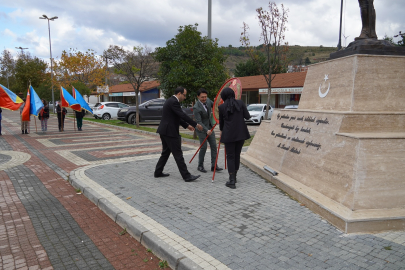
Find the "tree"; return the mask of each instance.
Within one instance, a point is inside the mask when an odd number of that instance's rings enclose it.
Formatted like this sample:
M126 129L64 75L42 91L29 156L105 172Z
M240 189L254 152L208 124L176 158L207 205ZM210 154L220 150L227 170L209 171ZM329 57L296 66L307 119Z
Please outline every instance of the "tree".
M155 75L156 71L156 62L151 54L152 52L151 48L145 45L144 47L138 46L134 46L132 50L126 50L122 47L111 45L105 52L104 50L104 55L108 60L114 67L114 72L118 74L124 75L135 91L136 99L136 126L139 127L139 90L143 82L147 81L151 77Z
M46 68L47 70L47 63L37 57L33 57L28 53L21 53L16 63L15 69L16 85L16 90L24 92L30 84L35 88L42 84L42 83L46 81L47 77Z
M61 58L59 61L55 61L53 69L55 73L54 82L55 86L59 84L68 89L76 83L80 83L80 90L76 89L83 95L89 95L91 91L96 89L96 87L104 84L105 72L106 65L102 57L97 55L96 52L90 49L83 53L83 52L71 48L69 53L65 51L62 52Z
M261 70L264 69L267 64L263 55L256 61L251 60L253 59L248 59L245 63L242 62L236 65L235 73L235 77L241 77L250 76L261 75Z
M218 47L218 39L212 40L207 37L202 37L201 33L197 31L198 24L192 25L180 26L178 30L178 34L172 39L166 42L166 47L160 47L155 50L155 58L160 64L158 75L160 86L166 98L174 94L175 87L182 86L187 89L187 99L184 101L189 104L193 103L196 97L196 93L200 88L204 88L208 91L208 96L212 99L216 96L217 92L228 77L224 64L226 57L223 52L223 48Z
M16 64L10 51L6 50L5 49L2 53L0 60L1 70L1 81L0 83L6 86L10 89L10 90L14 88L15 82L15 66Z
M307 65L311 64L311 62L309 58L310 57L306 57L305 61L305 65Z
M394 37L399 37L402 39L398 41L397 45L401 46L405 46L405 33L402 33L400 30L398 35L394 35Z
M269 11L265 10L261 7L256 9L257 15L261 29L261 39L263 42L265 53L267 60L267 65L265 69L261 69L261 74L265 77L268 87L267 110L266 109L265 119L268 119L268 109L270 104L271 88L271 82L276 76L272 71L279 69L281 65L286 65L286 52L288 48L287 46L282 46L285 39L286 26L288 15L288 9L284 9L284 5L281 3L281 12L278 8L275 2L269 2ZM257 56L254 52L254 48L250 47L250 42L248 33L249 27L244 21L240 41L246 47L251 59L256 62L259 60Z

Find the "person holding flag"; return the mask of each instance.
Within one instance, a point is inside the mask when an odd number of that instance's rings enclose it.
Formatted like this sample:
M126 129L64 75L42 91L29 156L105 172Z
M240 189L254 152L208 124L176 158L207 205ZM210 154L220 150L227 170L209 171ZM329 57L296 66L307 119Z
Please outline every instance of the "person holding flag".
M65 116L67 112L66 108L62 107L60 101L57 101L57 105L56 108L57 112L58 124L59 132L65 131L64 130L64 124Z
M29 128L28 124L30 120L30 115L38 116L39 113L43 107L44 106L41 100L31 85L30 85L28 90L26 99L22 109L23 110L20 109L22 125L21 127L22 131L22 134L28 134L28 128Z
M21 126L22 134L28 134L29 125L30 117L29 115L28 117L28 121L23 120L23 112L26 104L26 100L24 97L23 101L22 106L21 104L20 110Z
M59 131L63 131L64 129L64 123L65 115L67 112L66 107L68 107L76 111L81 111L81 106L72 96L68 91L61 86L61 90L60 94L61 98L60 102L57 107L57 112L59 127Z
M0 137L2 135L1 130L1 126L2 114L2 110L0 107Z
M77 126L79 131L82 131L82 125L83 121L82 120L84 117L87 111L93 114L92 110L79 92L80 91L76 90L72 85L72 95L75 100L80 104L82 110L80 112L76 111Z
M1 125L2 115L1 117L2 112L2 108L14 111L18 110L22 105L24 101L14 93L10 90L6 88L6 87L0 84L0 135L2 135L1 130Z
M49 108L47 103L43 98L42 101L44 106L41 110L39 114L38 118L41 122L41 127L42 131L47 131L47 122L49 118Z

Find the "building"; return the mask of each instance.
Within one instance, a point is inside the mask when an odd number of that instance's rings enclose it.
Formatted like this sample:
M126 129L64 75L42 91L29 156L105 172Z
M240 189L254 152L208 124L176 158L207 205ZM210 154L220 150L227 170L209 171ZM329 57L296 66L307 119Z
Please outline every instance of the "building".
M271 94L270 105L274 108L283 108L288 105L298 105L301 96L307 72L295 72L293 73L289 73L275 74L271 84L272 88ZM267 103L268 89L267 83L263 75L256 75L258 76L239 77L242 85L242 99L246 104Z
M93 91L92 96L97 96L97 102L104 101L115 101L120 102L131 105L135 105L136 103L135 90L131 84L119 84L121 85L116 85L109 87L108 100L105 94L99 94ZM160 92L158 88L161 84L155 80L153 81L147 81L143 82L140 88L140 92L138 98L140 104L151 99L158 98L160 97Z

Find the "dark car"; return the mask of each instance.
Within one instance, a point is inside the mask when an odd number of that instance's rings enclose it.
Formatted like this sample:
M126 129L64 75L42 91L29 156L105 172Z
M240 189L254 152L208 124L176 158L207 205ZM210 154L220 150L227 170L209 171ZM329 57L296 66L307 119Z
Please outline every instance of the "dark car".
M140 122L150 120L155 120L160 121L162 117L162 109L164 104L166 100L164 99L153 99L143 103L139 105ZM129 107L120 109L117 114L117 119L124 121L130 124L135 124L136 120L136 106L131 106ZM183 111L190 117L193 118L193 108L190 106L186 107L182 106Z

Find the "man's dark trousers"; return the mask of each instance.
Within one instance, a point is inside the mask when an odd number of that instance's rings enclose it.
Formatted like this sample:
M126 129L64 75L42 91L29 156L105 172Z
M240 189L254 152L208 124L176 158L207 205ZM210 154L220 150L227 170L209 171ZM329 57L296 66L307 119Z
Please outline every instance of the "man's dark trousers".
M164 168L171 153L172 153L183 179L187 179L192 174L190 174L184 161L183 153L181 147L181 136L175 137L171 137L163 135L160 135L163 150L161 155L156 166L155 173L156 175L160 175L163 171Z
M211 167L214 167L215 165L216 158L217 152L216 143L215 134L213 131L212 133L207 139L207 140L201 148L199 152L199 157L198 164L199 168L200 166L204 167L204 160L207 148L207 143L211 144L210 145L211 153ZM203 142L207 135L205 134L204 136L202 133L198 132L197 134L199 138L200 142L200 146L202 142Z

